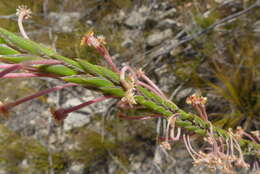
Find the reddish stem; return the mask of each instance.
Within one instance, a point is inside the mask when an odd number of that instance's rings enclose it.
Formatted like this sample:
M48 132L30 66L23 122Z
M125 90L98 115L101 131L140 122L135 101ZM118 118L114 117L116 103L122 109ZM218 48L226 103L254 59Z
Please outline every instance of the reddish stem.
M6 69L0 72L0 78L13 71L24 68L26 66L33 65L44 64L49 65L60 64L63 62L55 60L50 59L52 60L48 60L42 59L44 60L28 61L24 62L20 64L8 64L0 65L0 68L6 68Z
M71 83L67 83L67 84L62 85L54 87L54 88L47 89L36 93L32 95L25 97L14 102L7 103L5 104L1 104L0 111L7 113L9 109L14 107L20 104L28 101L38 97L41 96L48 94L48 93L63 89L64 88L72 86L77 86L78 84Z
M56 119L54 120L60 121L66 118L70 112L72 112L80 109L91 104L103 101L110 98L114 98L111 96L103 96L99 97L95 99L88 101L72 107L66 108L61 108L57 110L52 111L53 117Z
M58 76L49 74L37 73L8 73L10 74L6 74L2 77L0 77L5 79L16 78L24 78L39 77L47 77L54 78L58 78Z
M11 72L21 68L23 66L20 64L13 64L15 65L10 65L9 68L6 69L0 72L0 78Z
M14 64L1 64L0 67L0 69L6 69L14 66Z
M113 62L111 57L105 47L102 46L103 50L105 51L102 51L102 49L96 49L101 51L99 51L100 53L111 67L113 71L119 73L120 72L116 66Z
M199 104L193 104L192 106L195 108L199 115L204 121L208 121L207 115L205 115L205 111L203 110L203 106L202 108Z
M12 103L12 106L15 106L28 101L43 95L45 95L51 92L58 91L56 90L61 90L61 89L73 86L77 86L79 84L70 83L66 83L68 84L61 85L51 88L44 90L41 91L34 94L30 96L28 96L19 100L16 100L18 101Z

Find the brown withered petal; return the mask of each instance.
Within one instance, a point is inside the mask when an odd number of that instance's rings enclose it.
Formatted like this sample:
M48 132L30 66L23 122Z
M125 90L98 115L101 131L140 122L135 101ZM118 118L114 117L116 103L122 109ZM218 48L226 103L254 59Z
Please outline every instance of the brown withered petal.
M9 115L9 113L8 109L9 109L8 105L5 104L0 101L0 115L2 115L6 117L10 116Z
M51 113L53 118L55 121L55 122L59 124L60 123L69 115L63 111L65 110L63 109L62 108L57 110L53 107L51 107L50 110Z

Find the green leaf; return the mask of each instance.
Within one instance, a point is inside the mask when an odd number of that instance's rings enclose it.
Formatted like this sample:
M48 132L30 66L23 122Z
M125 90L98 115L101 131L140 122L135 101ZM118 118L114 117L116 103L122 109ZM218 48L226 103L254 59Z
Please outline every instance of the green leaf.
M201 135L205 135L206 131L202 129L198 129L194 131L196 133Z
M11 48L4 44L0 44L0 55L6 55L19 54L19 52Z
M199 129L195 126L188 126L184 128L188 130L190 131L194 131Z
M76 76L78 75L74 76L70 76L61 78L64 80L64 81L78 84L84 85L85 83L84 79L80 76Z
M199 117L194 115L194 117L193 122L197 125L201 127L205 127L205 124L203 120Z
M120 79L119 75L112 71L104 67L96 65L94 65L85 60L79 59L78 61L79 63L85 71L86 72L87 72L95 76L98 76L103 77L114 82L116 84L120 84Z
M97 66L100 70L102 72L103 76L112 81L116 84L120 84L120 78L118 74L106 68L101 66Z
M70 82L77 83L75 82L79 82L81 84L94 87L98 88L101 87L114 87L114 84L111 82L107 80L100 77L92 77L76 76L72 76L68 77L64 77L63 80Z
M168 111L163 108L164 107L159 106L153 102L148 100L144 100L146 99L142 96L135 96L135 100L140 104L145 106L150 109L162 114L166 116L170 116L174 113Z
M0 55L0 61L8 62L13 63L20 63L26 61L38 60L42 58L40 57L31 55L23 54L18 54L14 55Z
M176 122L176 124L182 127L192 126L191 125L193 124L189 121L183 121L179 119L177 119Z
M106 94L108 94L118 97L123 97L125 94L124 90L120 87L100 87L99 89Z
M58 54L54 51L49 48L48 48L33 41L26 39L25 39L10 32L2 28L0 28L0 38L1 38L8 44L15 48L24 52L25 51L31 54L43 56L44 55L49 57L52 58L63 61L63 62L68 64L72 66L78 70L82 71L81 66L75 61L69 58L67 58Z
M64 76L70 76L75 75L78 73L73 70L63 65L42 65L38 67L39 70L43 72L46 72L52 74Z
M165 100L166 99L163 99L159 96L155 94L140 86L137 86L137 88L148 100L152 100L158 104L159 104L171 110L171 111L175 111L179 108L176 105L170 102Z
M27 51L31 53L39 55L40 53L39 45L31 40L25 39L16 35L11 32L8 31L2 28L0 28L0 37L8 44L9 44L14 47L23 51Z
M5 40L0 37L0 43L3 44L7 42L3 41Z
M78 60L79 64L81 65L84 71L93 75L97 76L104 77L104 74L101 70L97 65L94 65L85 60L79 59Z

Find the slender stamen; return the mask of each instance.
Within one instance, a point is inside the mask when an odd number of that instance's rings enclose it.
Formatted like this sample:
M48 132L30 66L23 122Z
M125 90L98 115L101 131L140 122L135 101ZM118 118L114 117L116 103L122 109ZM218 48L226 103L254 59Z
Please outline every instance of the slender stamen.
M187 141L190 148L193 153L197 155L197 156L201 158L202 156L193 149L190 142L190 137L191 136L187 135Z
M175 141L179 140L181 133L181 128L178 127L177 129L177 133L176 137L174 134L174 130L173 128L170 135L171 139L171 140Z
M121 99L121 101L126 102L132 107L133 104L136 104L136 102L134 98L135 85L136 81L135 72L128 66L126 66L122 68L120 72L120 82L124 87L126 90L125 96ZM129 80L130 81L126 81L125 76L126 76L126 72L127 70L130 71Z
M121 69L120 74L120 81L122 84L126 89L130 88L129 84L127 83L125 79L126 75L126 71L130 71L131 75L131 76L135 78L135 73L132 69L132 68L128 66L125 66Z
M155 94L156 94L161 97L163 97L159 92L149 85L145 83L138 80L136 83L137 84L144 87L149 90Z
M186 135L184 133L183 136L184 143L188 152L193 159L195 162L196 160L196 158L192 152L188 144L186 139Z
M170 131L170 136L171 140L176 141L177 139L178 141L181 133L181 129L179 127L177 130L177 134L178 135L174 136L175 132L175 130L176 116L179 114L177 113L168 118L168 123L166 129L166 141L168 141L169 137L168 138L169 134Z
M149 80L151 79L147 77L142 70L140 70L137 72L138 76L140 76L142 78L151 86L157 91L158 94L159 92L160 96L162 96L163 98L167 98L166 97L162 91L156 86L158 85L154 85L156 84L151 80Z
M88 32L83 38L81 42L81 45L85 43L90 46L94 47L97 51L107 62L111 67L113 71L118 73L120 72L116 66L113 62L111 57L108 51L104 46L105 42L104 41L104 37L103 39L99 38L97 38L95 37L93 32Z

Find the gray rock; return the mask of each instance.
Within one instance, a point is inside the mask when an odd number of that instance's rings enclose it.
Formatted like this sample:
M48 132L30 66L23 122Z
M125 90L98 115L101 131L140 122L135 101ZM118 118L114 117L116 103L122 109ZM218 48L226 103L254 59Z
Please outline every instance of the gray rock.
M108 167L108 172L109 174L113 174L116 173L117 168L116 164L112 163L110 163Z
M257 21L253 24L253 26L254 32L259 33L260 33L260 20L259 20Z
M6 170L2 169L0 169L0 174L8 174Z
M160 88L162 91L169 92L171 87L176 83L176 77L173 75L169 75L171 76L164 75L166 76L162 76L159 81L161 88Z
M66 174L83 174L84 170L84 165L79 163L73 163L70 168L68 173Z
M169 92L171 87L175 84L176 80L176 77L171 73L169 71L168 65L164 64L164 65L155 69L155 72L158 77L160 77L159 80L159 86L161 90L165 92Z
M176 100L179 101L182 99L186 98L187 97L192 94L193 88L187 88L185 89L180 91L176 96Z
M66 13L61 13L51 12L48 17L52 26L53 30L57 32L72 32L74 30L74 26L77 21L78 21L80 17L80 13L76 12Z
M85 115L80 113L72 112L74 113L70 113L70 114L64 121L64 130L67 131L71 130L75 128L81 127L89 123L90 121L90 115Z
M211 174L212 173L213 174L218 172L214 171L210 171L210 169L205 167L206 166L200 165L198 166L194 166L189 170L190 174L198 174L196 173L205 174Z
M130 39L128 38L122 42L121 45L122 47L129 48L133 45L133 41Z
M148 16L149 9L146 7L142 7L137 11L133 10L125 20L125 22L124 22L127 26L132 27L137 27L142 26L145 22Z
M174 20L168 18L166 19L165 19L159 22L157 26L158 28L162 29L169 28L173 28L178 26L179 24Z
M147 37L147 44L150 46L155 46L159 44L166 39L171 37L173 33L171 29L168 29L162 32L157 32L152 34Z

